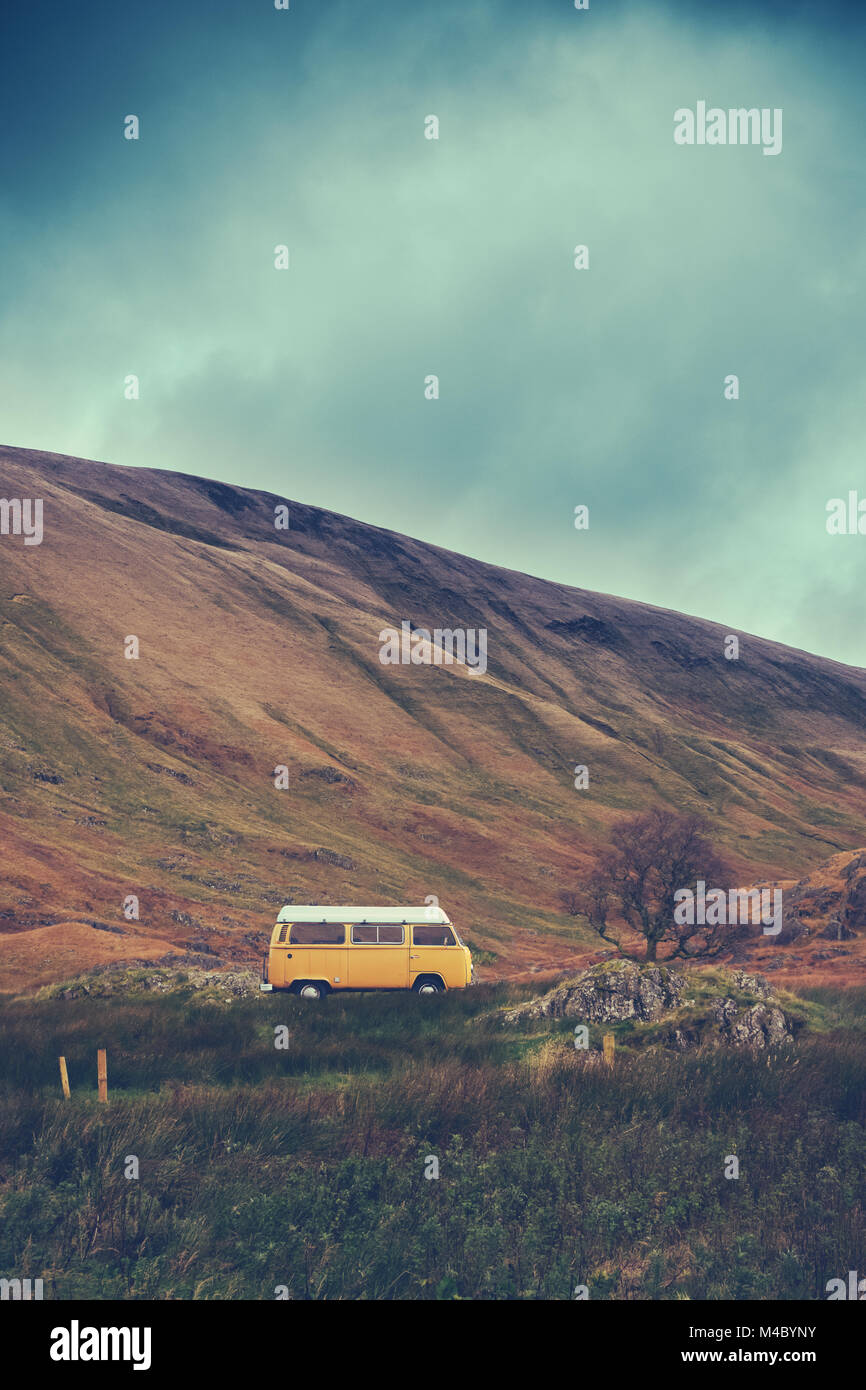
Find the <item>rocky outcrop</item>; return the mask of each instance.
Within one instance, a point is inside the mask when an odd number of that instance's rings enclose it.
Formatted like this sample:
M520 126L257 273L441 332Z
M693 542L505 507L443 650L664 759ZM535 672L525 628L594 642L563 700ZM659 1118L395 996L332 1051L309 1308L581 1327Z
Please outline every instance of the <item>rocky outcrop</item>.
M847 934L843 939L847 939L866 929L866 853L860 851L846 867L844 874L847 890L847 900L842 924Z
M146 993L168 994L178 990L193 991L204 1001L227 1003L237 999L261 998L258 973L251 968L211 969L199 958L192 956L169 956L153 960L106 963L73 980L46 987L41 993L42 997L72 1001L88 998L125 997Z
M312 857L316 860L337 867L345 869L353 870L357 867L353 859L350 857L325 848L319 848L313 851Z
M832 917L826 928L818 934L823 939L837 941L843 941L852 939L858 934L854 930L838 917Z
M728 973L727 977L734 989L756 996L760 999L768 1001L775 999L774 989L763 976L754 974L741 970L733 970Z
M679 1050L704 1043L762 1048L777 1046L794 1037L794 1020L787 1015L767 979L738 970L722 975L721 982L708 986L705 976L689 977L662 965L641 966L630 961L600 964L550 990L544 995L505 1012L504 1017L509 1025L536 1020L570 1018L587 1024L630 1022L638 1024L663 1023L667 1015L676 1015L669 1030L653 1031L652 1041ZM690 988L700 999L687 998Z
M764 1047L780 1044L793 1036L787 1017L780 1007L770 1004L757 1004L743 1007L731 998L715 1002L713 1006L713 1018L720 1037L735 1044Z
M509 1011L506 1015L507 1022L517 1022L537 1018L574 1018L586 1022L610 1022L634 1019L645 1022L653 1021L678 1007L686 986L686 977L663 966L642 967L635 963L618 962L613 964L598 966L555 988L541 998Z
M794 1034L792 1022L775 999L772 989L764 978L734 971L731 980L735 988L760 997L761 1002L749 1003L733 996L721 997L710 1002L708 1015L672 1029L666 1041L668 1045L680 1050L701 1042L713 1042L760 1048L777 1046L791 1040Z
M337 784L344 784L354 790L356 785L353 779L338 769L330 765L312 768L302 771L301 776L306 779L312 778L321 780L330 785Z
M866 851L859 850L851 854L838 854L792 886L784 889L783 899L784 905L782 929L775 942L784 945L804 936L819 935L827 939L849 940L866 929Z

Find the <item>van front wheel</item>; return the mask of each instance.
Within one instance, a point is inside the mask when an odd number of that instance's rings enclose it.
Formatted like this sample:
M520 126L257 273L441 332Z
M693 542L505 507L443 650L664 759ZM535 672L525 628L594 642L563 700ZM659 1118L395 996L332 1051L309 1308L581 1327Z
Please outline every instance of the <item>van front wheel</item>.
M432 995L444 992L444 984L437 978L423 977L415 982L414 991L420 995Z

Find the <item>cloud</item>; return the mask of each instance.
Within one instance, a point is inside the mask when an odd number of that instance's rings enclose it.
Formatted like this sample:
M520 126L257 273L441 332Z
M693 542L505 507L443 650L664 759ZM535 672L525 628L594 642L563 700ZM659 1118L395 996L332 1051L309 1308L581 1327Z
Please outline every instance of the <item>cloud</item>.
M855 538L843 559L823 529L825 499L857 486L864 413L856 366L865 259L858 240L863 97L852 75L815 56L805 29L689 21L675 6L563 16L560 6L503 23L498 5L361 17L350 6L298 21L297 45L220 10L205 39L188 31L163 55L158 25L134 65L143 125L139 146L104 134L104 101L76 108L68 148L79 169L59 179L32 221L12 190L0 222L0 246L13 292L0 333L8 442L219 477L316 503L533 573L706 616L850 661L863 661L863 639L845 614L862 565ZM784 109L784 152L772 161L753 148L676 148L672 112L697 101ZM591 506L590 532L577 533L570 522L577 502ZM723 380L731 371L741 377L740 401L724 401ZM273 269L273 246L290 245L291 270ZM141 376L141 400L123 400L123 378ZM575 244L590 246L590 270L572 268ZM427 113L441 118L439 142L422 138ZM423 399L427 374L440 376L440 400Z

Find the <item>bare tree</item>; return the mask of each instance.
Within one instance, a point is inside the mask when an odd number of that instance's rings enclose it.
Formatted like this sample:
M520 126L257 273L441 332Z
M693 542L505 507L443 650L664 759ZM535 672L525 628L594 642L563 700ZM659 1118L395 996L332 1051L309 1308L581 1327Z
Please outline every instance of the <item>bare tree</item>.
M582 915L581 895L576 892L563 891L560 895L560 902L565 912L574 917Z
M725 885L729 869L707 838L705 822L695 815L682 815L660 808L621 822L613 831L609 848L602 853L584 889L579 893L580 913L603 940L610 942L627 959L641 958L623 945L611 926L610 917L618 918L646 941L644 960L656 962L660 948L667 948L663 959L706 957L716 956L726 943L718 927L675 921L676 891L689 888L694 893L699 879L716 888Z

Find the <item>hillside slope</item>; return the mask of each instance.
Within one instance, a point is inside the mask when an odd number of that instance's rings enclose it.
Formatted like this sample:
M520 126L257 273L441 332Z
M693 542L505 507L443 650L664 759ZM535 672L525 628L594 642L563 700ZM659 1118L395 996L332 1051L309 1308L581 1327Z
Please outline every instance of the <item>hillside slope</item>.
M834 854L866 843L866 673L741 633L740 660L724 659L725 628L695 618L527 577L284 498L193 477L8 448L0 450L0 496L44 498L44 541L29 547L17 536L0 536L0 989L51 977L39 928L74 921L77 965L123 956L151 958L159 948L208 949L230 960L254 955L280 901L418 902L435 893L475 945L487 948L488 976L576 960L587 948L558 906L617 817L659 801L706 814L746 882L798 878ZM380 664L379 630L407 620L423 628L486 628L489 669ZM140 899L140 921L125 920L121 904L132 893ZM274 507L289 503L291 528L275 530ZM589 789L573 787L575 763L589 767ZM124 659L124 639L139 638L140 659ZM288 790L273 786L276 766L289 767Z

